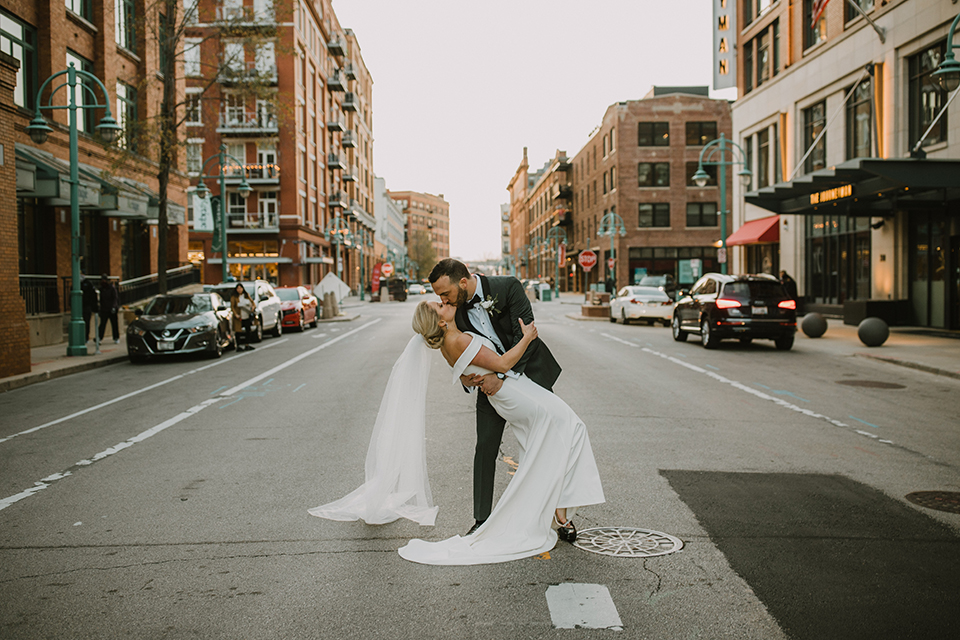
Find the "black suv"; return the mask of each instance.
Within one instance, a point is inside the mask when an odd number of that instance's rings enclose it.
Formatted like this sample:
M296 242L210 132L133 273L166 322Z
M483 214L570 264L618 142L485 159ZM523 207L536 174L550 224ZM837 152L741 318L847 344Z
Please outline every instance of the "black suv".
M704 348L715 348L723 338L737 338L746 345L755 338L772 339L779 350L788 350L793 346L796 329L796 301L789 296L781 283L772 275L725 275L710 272L696 282L689 292L680 290L672 321L673 340L686 341L688 333L698 333Z

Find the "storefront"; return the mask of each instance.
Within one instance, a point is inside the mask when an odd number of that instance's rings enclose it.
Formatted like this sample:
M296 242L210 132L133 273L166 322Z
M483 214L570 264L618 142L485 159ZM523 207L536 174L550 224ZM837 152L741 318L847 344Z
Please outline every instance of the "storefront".
M745 195L746 202L781 215L802 217L801 237L797 239L797 251L802 251L804 268L799 285L808 309L841 314L849 321L865 315L877 315L892 323L960 330L960 161L916 158L892 159L859 158Z
M780 251L779 216L772 216L745 222L737 231L727 238L726 243L727 247L740 246L744 248L746 273L779 275L780 267Z
M706 273L720 271L716 247L708 246L704 247L631 247L628 251L629 259L628 284L637 284L645 275L672 275L679 287L688 287Z

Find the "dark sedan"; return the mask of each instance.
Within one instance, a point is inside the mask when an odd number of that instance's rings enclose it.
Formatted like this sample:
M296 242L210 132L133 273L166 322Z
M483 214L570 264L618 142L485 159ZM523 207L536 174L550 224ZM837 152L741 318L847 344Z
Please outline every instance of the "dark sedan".
M789 296L781 283L771 275L726 275L710 273L698 280L691 291L681 291L674 309L672 324L673 339L685 342L689 333L699 334L702 345L709 349L715 348L723 338L735 338L746 344L756 338L773 340L778 350L788 350L793 346L796 330L796 301Z
M204 352L215 358L220 357L225 349L235 345L235 337L231 329L232 314L229 306L218 293L206 293L166 295L158 296L149 302L145 308L127 328L127 349L130 360L134 362L143 361L152 356Z

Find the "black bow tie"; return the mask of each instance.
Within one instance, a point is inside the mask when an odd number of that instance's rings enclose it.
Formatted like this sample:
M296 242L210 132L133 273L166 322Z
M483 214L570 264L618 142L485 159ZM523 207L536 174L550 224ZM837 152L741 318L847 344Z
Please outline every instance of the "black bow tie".
M479 302L480 304L481 299L479 295L474 295L470 300L466 302L464 306L465 310L469 310L475 307Z

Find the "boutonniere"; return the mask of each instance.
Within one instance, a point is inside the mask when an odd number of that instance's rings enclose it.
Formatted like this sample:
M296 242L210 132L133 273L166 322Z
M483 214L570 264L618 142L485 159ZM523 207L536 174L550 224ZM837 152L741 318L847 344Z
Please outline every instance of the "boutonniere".
M485 311L499 314L500 310L496 308L496 304L498 300L498 296L490 297L492 296L487 295L485 300L481 301L479 304Z

